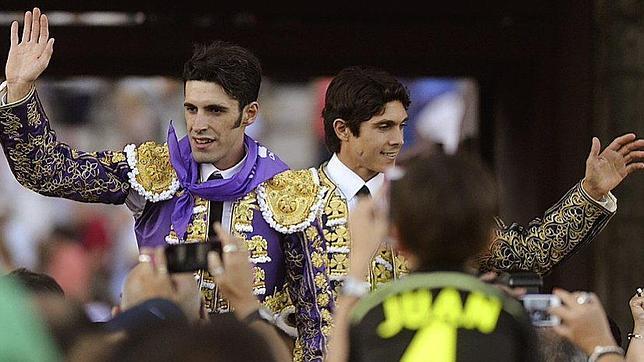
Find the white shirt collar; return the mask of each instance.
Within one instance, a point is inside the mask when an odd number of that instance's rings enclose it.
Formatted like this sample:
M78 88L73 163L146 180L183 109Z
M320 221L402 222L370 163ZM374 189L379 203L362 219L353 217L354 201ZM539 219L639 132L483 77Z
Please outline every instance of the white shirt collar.
M348 167L340 161L336 154L333 154L326 167L326 172L329 177L340 190L347 200L351 202L363 185L366 185L372 196L378 193L384 182L384 173L379 173L375 176L365 183L365 181Z
M225 170L220 170L211 163L200 163L200 178L201 182L206 181L213 173L218 172L222 175L223 179L228 179L233 177L241 169L247 158L247 152L244 156L237 164L232 167Z

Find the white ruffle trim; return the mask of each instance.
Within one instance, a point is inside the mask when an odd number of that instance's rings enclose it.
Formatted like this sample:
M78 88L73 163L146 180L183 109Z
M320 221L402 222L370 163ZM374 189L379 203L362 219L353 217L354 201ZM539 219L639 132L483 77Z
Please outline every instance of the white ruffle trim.
M276 327L283 331L293 338L298 338L298 331L296 327L290 326L287 322L289 315L296 313L295 306L289 306L285 308L280 312L276 314L274 319Z
M347 222L346 218L342 217L343 218L338 218L328 219L326 223L327 227L328 226L345 225Z
M249 258L249 261L254 264L263 263L267 263L272 261L272 259L270 257L266 256L261 256L263 257L253 258Z
M393 270L393 268L392 264L380 256L376 256L375 259L374 259L377 264L384 265L387 270Z
M128 164L131 170L128 174L129 182L132 188L135 190L147 200L151 202L157 202L171 199L180 186L178 179L174 176L171 184L168 189L160 193L153 193L147 190L137 181L136 177L139 173L137 166L137 155L136 146L133 144L129 144L124 149L127 159Z
M249 224L240 223L236 223L234 227L234 229L238 232L247 232L249 233L253 232L253 226Z
M350 248L346 246L338 247L328 246L327 251L330 253L339 253L346 254L350 253Z
M313 222L321 208L326 190L326 187L320 185L318 174L316 168L310 168L309 170L312 174L314 182L319 188L315 203L310 207L309 214L305 220L295 225L287 227L277 223L271 210L266 201L267 197L264 183L260 184L256 189L257 193L257 198L260 209L265 220L274 230L284 234L292 234L296 232L300 232L304 230Z

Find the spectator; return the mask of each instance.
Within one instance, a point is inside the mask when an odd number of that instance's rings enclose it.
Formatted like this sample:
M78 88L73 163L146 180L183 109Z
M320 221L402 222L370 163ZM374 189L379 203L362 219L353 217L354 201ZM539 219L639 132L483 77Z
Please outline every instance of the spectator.
M411 159L399 173L401 177L391 182L390 216L387 211L387 201L362 200L349 220L353 246L349 273L344 282L335 321L336 328L329 349L331 361L393 360L421 358L428 355L443 356L447 360L470 361L488 360L501 361L528 361L537 359L535 334L520 303L476 278L476 255L487 247L491 237L498 205L494 180L480 163L463 155L452 156L419 154ZM413 272L409 276L386 285L359 303L358 298L369 291L369 284L364 281L371 257L388 231L394 239L396 248L409 262Z

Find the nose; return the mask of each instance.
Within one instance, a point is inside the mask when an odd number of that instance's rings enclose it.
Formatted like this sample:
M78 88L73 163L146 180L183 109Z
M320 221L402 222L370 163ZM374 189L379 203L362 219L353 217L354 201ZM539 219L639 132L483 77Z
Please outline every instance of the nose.
M206 130L208 125L207 119L204 114L200 111L198 111L194 116L192 127L194 131L199 132Z
M404 144L404 128L395 128L391 133L389 141L390 145L401 146Z

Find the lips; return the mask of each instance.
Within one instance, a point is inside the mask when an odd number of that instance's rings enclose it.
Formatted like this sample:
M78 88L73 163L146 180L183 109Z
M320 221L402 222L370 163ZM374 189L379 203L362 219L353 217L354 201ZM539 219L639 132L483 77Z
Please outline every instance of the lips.
M399 153L399 151L390 151L386 152L384 151L380 153L387 158L392 159L390 160L395 160Z
M201 150L206 149L212 144L215 142L215 138L205 137L192 137L193 144L196 149Z

